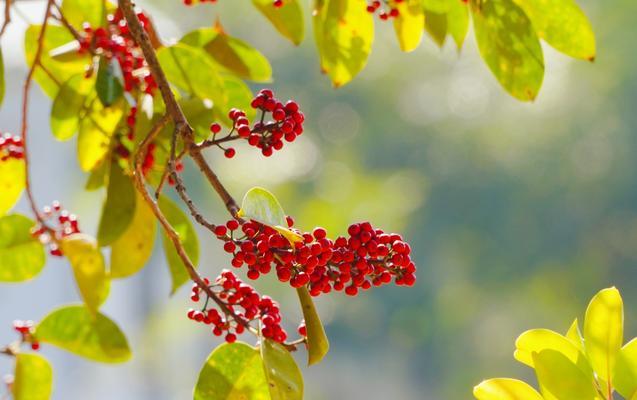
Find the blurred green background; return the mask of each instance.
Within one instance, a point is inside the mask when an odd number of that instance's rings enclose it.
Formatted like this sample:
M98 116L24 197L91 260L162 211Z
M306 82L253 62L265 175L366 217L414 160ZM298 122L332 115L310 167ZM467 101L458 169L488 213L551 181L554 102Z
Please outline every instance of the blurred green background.
M343 232L349 223L365 219L387 230L402 232L413 247L418 267L418 282L414 288L385 287L366 292L353 299L339 294L320 297L317 303L333 346L321 365L305 370L307 399L470 399L472 386L487 377L506 376L532 379L531 371L512 359L514 339L524 330L541 326L564 332L575 317L581 317L589 298L603 287L617 285L626 303L627 338L637 335L637 157L637 48L635 44L637 4L633 1L580 2L593 23L598 39L598 57L594 64L573 60L546 47L546 78L539 97L532 105L518 102L501 90L479 57L471 33L460 56L451 42L440 51L428 37L415 53L400 54L391 25L377 22L377 35L368 67L350 84L335 91L321 74L309 27L307 40L297 49L281 38L247 1L219 0L219 4L185 8L179 0L139 1L152 14L166 42L194 28L209 25L219 18L228 33L252 43L272 61L275 80L271 85L280 97L297 99L307 117L305 135L267 160L248 147L241 147L232 161L213 151L208 156L236 198L256 184L271 189L302 229L323 225L334 235ZM133 343L134 360L122 366L97 365L46 347L56 370L54 399L188 399L200 366L218 341L205 329L187 321L188 287L169 298L169 276L160 250L140 275L115 283L104 312L120 323ZM82 192L84 177L77 168L73 143L56 143L48 130L49 100L34 88L31 119L36 195L41 205L57 199L80 215L82 230L95 233L102 194ZM36 280L26 285L0 286L0 344L14 339L9 322L14 318L38 319L59 304L78 301L71 273L65 262L54 260ZM33 22L41 20L42 2L24 2L2 44L8 69L8 94L0 113L1 129L17 132L20 85L25 73L22 50L23 18ZM218 220L226 218L223 207L189 164L185 172L193 194L206 213ZM293 290L267 278L255 286L281 301L292 330L301 317ZM212 276L229 264L217 241L200 230L203 253L200 270ZM0 372L11 370L7 360L2 359Z

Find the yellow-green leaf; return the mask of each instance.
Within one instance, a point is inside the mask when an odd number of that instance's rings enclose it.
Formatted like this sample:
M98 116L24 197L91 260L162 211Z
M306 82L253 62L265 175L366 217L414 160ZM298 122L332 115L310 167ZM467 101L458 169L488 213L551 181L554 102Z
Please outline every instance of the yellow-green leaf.
M274 27L281 35L290 40L293 44L298 45L303 41L305 31L303 12L299 0L284 0L284 5L281 7L274 7L272 1L268 0L252 0L253 5L271 22Z
M316 45L319 53L322 71L328 75L335 87L342 86L352 80L366 65L374 37L374 28L372 15L366 11L366 0L316 0L314 4L313 20Z
M322 323L314 305L313 301L306 287L304 286L297 289L297 292L305 321L307 334L308 360L308 365L313 365L319 363L329 351L329 342L325 333Z
M83 73L71 77L61 86L52 104L50 123L52 134L59 140L67 140L73 137L78 130L80 122L85 106L88 94L94 89L95 84L95 80L91 78L85 78Z
M107 154L109 150L110 139L123 115L123 105L122 103L106 108L98 101L93 101L93 104L89 112L80 122L78 141L78 159L80 167L83 171L91 171L98 166Z
M60 308L50 313L37 325L35 335L39 341L53 345L80 356L94 361L108 363L119 363L127 361L132 355L126 337L115 323L102 313L93 314L84 305L72 305Z
M409 52L415 50L419 45L422 39L424 22L425 20L422 0L407 0L395 5L399 12L399 16L394 21L394 28L402 51Z
M447 34L447 15L443 13L438 13L429 11L425 11L425 29L430 36L439 47L443 47Z
M100 306L107 298L110 286L109 278L106 271L104 260L96 241L91 237L85 234L79 233L65 237L61 241L61 247L62 251L71 264L80 293L87 307L91 312L96 313Z
M244 343L236 342L231 344L225 343L217 347L209 356L201 370L194 391L193 400L271 400L261 358L258 350Z
M615 367L614 376L612 381L615 388L625 399L631 399L635 396L637 396L637 339L633 339L621 349L618 355Z
M4 215L15 206L21 195L25 185L25 165L24 160L11 158L4 161L0 161L0 216Z
M548 349L533 354L533 360L537 377L541 392L545 400L601 400L598 396L593 381L592 377L586 376L580 369L561 353L557 351Z
M192 263L197 266L199 258L199 244L196 232L190 220L181 210L176 204L163 195L159 200L158 204L163 214L178 234L181 242ZM172 284L171 293L174 293L178 288L189 280L189 276L180 257L177 253L171 240L162 230L163 245L172 280Z
M512 0L472 0L471 5L475 35L481 55L502 86L513 96L524 101L535 100L542 83L544 74L544 63L542 49L538 38L530 21L522 9L517 6Z
M586 311L584 326L584 336L587 356L593 369L603 380L608 382L612 377L617 356L623 341L623 302L620 293L615 287L602 290L593 297Z
M77 29L81 29L84 22L88 22L92 27L103 25L106 17L105 13L106 11L104 6L107 2L100 0L63 0L61 7L63 13L68 22Z
M253 120L256 114L256 110L250 106L251 101L253 97L251 90L241 79L231 75L226 75L222 77L225 91L227 95L227 103L219 107L213 108L214 119L223 123L227 126L232 126L232 123L229 118L228 115L229 110L234 107L244 110L248 119ZM208 125L208 136L209 134L209 123Z
M140 194L137 194L135 212L132 220L125 232L111 245L111 268L110 272L112 278L122 278L130 276L142 269L149 259L152 254L157 227L153 213Z
M447 31L452 37L459 51L462 46L467 35L469 26L469 12L467 4L465 2L458 0L450 0L449 7L447 14Z
M101 218L98 229L97 239L100 246L107 246L113 243L124 233L131 223L135 213L136 203L136 192L132 182L132 178L126 175L118 163L114 162L111 165L106 197L102 210Z
M473 389L473 393L476 399L481 400L543 400L542 396L533 388L525 382L519 380L506 378L496 378L483 381Z
M278 343L268 339L264 339L260 348L265 374L268 384L272 400L301 400L303 397L303 379L301 371L290 353L285 347Z
M592 27L587 17L574 0L515 0L530 19L538 36L559 51L573 57L592 61L595 57L596 50L595 37Z
M581 352L584 352L584 342L579 326L578 319L576 318L571 325L569 329L566 334L566 338L570 340Z
M457 0L423 0L422 2L426 10L433 12L442 14L446 13L449 9L450 3ZM462 1L458 0L456 1Z
M239 216L253 220L269 226L287 226L285 213L281 205L274 195L266 189L259 187L252 187L245 195L242 201L241 208L239 211Z
M96 190L104 186L108 182L107 177L110 171L110 160L106 159L103 159L90 171L89 176L86 182L85 186L85 190L90 191Z
M51 398L53 379L53 373L51 365L44 357L37 354L21 353L16 356L14 379L12 391L14 400L47 400Z
M0 282L18 282L28 280L36 276L43 268L45 264L45 254L43 245L35 238L31 234L31 230L35 223L27 217L17 214L0 217Z

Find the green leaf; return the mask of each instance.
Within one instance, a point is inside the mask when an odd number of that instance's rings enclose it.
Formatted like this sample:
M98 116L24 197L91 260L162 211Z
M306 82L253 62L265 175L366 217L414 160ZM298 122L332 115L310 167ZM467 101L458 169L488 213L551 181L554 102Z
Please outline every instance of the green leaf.
M543 400L542 396L533 388L525 382L518 380L506 378L496 378L483 381L473 389L474 396L479 400Z
M61 250L69 261L73 269L74 275L81 295L87 307L92 313L96 313L102 303L104 302L108 295L110 287L110 282L106 270L104 260L96 241L91 237L85 234L77 233L66 237L61 240Z
M103 206L101 217L98 229L97 239L100 246L107 246L113 243L124 233L131 223L135 213L136 203L136 192L132 182L132 178L126 175L118 163L114 162L111 165L106 201Z
M95 79L85 78L83 73L71 77L61 86L52 104L50 123L52 134L59 140L67 140L73 137L79 128L80 122L88 95L95 88Z
M227 95L227 102L225 106L213 108L214 116L215 120L225 124L227 126L232 126L232 123L228 116L229 110L234 107L245 110L247 119L254 120L257 111L249 105L254 97L249 87L240 79L231 75L226 75L222 77L225 91ZM209 120L208 122L208 129L209 127ZM209 129L207 133L209 134Z
M456 44L458 50L460 50L468 33L469 25L469 13L467 4L462 1L451 0L449 4L449 9L447 13L447 30Z
M253 5L271 22L274 27L281 35L290 40L293 44L298 45L302 42L305 32L303 12L299 0L284 0L284 5L278 8L273 6L273 2L269 0L252 0Z
M450 7L450 3L457 0L423 0L423 3L425 10L436 13L443 14L448 11Z
M574 0L515 0L516 4L520 6L532 22L538 36L559 51L573 57L593 61L596 53L595 35L587 17Z
M35 354L20 353L16 357L14 380L12 391L14 400L47 400L51 398L53 379L53 372L50 363L42 356Z
M620 293L615 287L602 290L593 297L586 311L584 326L584 336L586 347L586 353L593 369L601 379L607 382L612 378L615 363L623 341L623 302Z
M156 232L156 224L154 215L140 194L137 194L135 212L132 220L125 232L111 245L111 268L110 272L112 278L123 278L134 274L141 270L147 262L152 254Z
M91 171L98 167L108 153L111 138L123 115L123 103L119 103L110 107L106 108L98 101L94 101L87 116L81 119L78 140L78 159L80 167L83 171Z
M328 74L334 86L338 87L347 83L364 68L371 50L371 46L374 38L374 28L372 15L366 11L366 0L315 0L313 16L315 39L320 58L321 68L324 73Z
M239 217L243 217L271 226L285 226L287 225L285 212L279 202L273 194L264 188L258 187L252 187L245 195L242 201L241 208L238 213Z
M447 24L447 15L445 14L432 12L430 11L425 11L425 29L430 36L440 48L443 46L446 38L448 29Z
M90 191L96 190L104 186L107 182L107 177L110 170L110 163L108 159L103 159L92 169L85 185L85 190Z
M73 75L84 73L86 66L91 62L89 54L79 55L68 60L57 60L51 57L50 52L55 49L74 41L74 38L65 27L56 25L49 24L46 29L41 57L41 63L46 66L50 76L40 68L36 69L34 75L34 79L40 86L45 94L52 98L54 98L59 88L58 82L65 82ZM40 29L40 25L32 25L25 31L25 53L27 65L31 65L34 61Z
M108 363L119 363L127 361L132 355L126 338L118 326L106 316L100 313L93 314L83 305L73 305L60 308L47 315L36 327L35 336L39 341L53 345L80 356L94 361Z
M577 317L571 325L569 329L566 334L566 338L570 340L581 352L585 352L584 345L584 340L580 331L578 320Z
M69 23L77 29L81 29L84 22L89 23L92 27L96 27L102 25L106 18L105 11L105 2L102 0L63 0L61 6L62 12Z
M586 376L592 376L592 371L586 357L572 341L561 335L553 331L546 329L532 329L521 334L516 341L516 349L514 353L514 358L520 362L534 368L533 359L533 354L547 349L556 351L562 354L571 362L578 366Z
M97 74L96 85L97 95L101 102L105 107L109 107L118 99L123 95L123 87L120 81L115 74L115 60L113 59L109 60L103 56L100 60Z
M20 197L25 186L25 164L23 159L15 159L11 158L4 161L0 161L0 216L5 214L14 207Z
M270 394L272 400L301 400L303 397L303 379L301 371L289 351L283 345L268 339L263 340L260 350L266 378L269 386Z
M32 220L22 215L15 214L0 217L0 282L19 282L31 279L41 272L45 264L45 253L43 245L31 234L31 230L35 224Z
M209 356L201 370L194 391L194 400L271 400L261 358L258 350L244 343L236 342L231 344L225 343L217 347Z
M422 37L425 18L422 0L409 0L397 3L395 5L399 12L399 16L394 21L394 27L399 43L401 50L405 52L409 52L415 50L420 44Z
M209 99L213 101L214 105L219 105L226 104L227 100L224 90L222 80L218 72L218 69L204 50L189 46L182 43L174 44L176 45L161 48L157 53L159 61L169 81L174 85L182 90L202 99Z
M158 203L162 212L168 221L179 235L180 240L186 252L192 263L197 266L199 258L199 244L196 232L190 220L181 210L176 204L166 197L161 196ZM172 279L172 285L171 294L175 292L178 288L189 280L189 276L180 257L177 253L171 240L162 230L163 246Z
M533 360L537 377L541 392L545 400L601 400L598 396L593 382L593 378L585 375L581 370L561 353L557 351L548 349L533 354Z
M312 299L308 291L306 285L300 288L297 288L297 292L305 321L307 334L308 360L308 365L313 365L319 363L329 351L329 343L319 316L316 310Z
M538 93L542 83L544 74L544 62L542 50L537 36L530 21L524 12L511 0L487 0L483 1L471 0L472 11L475 35L481 55L502 86L513 96L524 101L534 100Z
M1 47L0 50L0 104L1 106L4 98L5 90L5 88L4 65L2 51Z
M633 339L621 349L618 355L615 367L614 376L612 380L613 384L616 389L624 398L629 399L637 395L637 339Z

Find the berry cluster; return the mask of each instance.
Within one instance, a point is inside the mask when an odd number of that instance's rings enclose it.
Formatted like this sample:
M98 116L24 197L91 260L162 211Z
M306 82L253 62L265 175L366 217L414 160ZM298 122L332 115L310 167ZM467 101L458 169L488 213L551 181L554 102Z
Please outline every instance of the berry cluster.
M329 293L332 289L338 291L344 290L347 295L356 295L359 289L367 289L389 283L393 280L398 285L412 286L416 281L415 272L416 268L410 256L411 248L398 234L389 234L379 229L375 229L368 221L351 225L348 230L348 237L341 236L334 240L328 239L326 229L316 227L311 234L295 231L303 236L303 242L297 242L292 246L288 240L273 228L253 221L244 222L241 226L236 220L230 220L223 226L217 226L215 230L217 237L225 242L224 250L233 255L232 264L236 269L246 264L248 269L247 276L253 280L275 268L278 279L296 288L307 285L311 295L316 296L322 293ZM288 226L292 228L293 220L288 217Z
M405 0L375 0L367 5L366 9L369 13L374 14L378 12L378 15L381 20L386 21L392 18L397 18L400 14L396 5L405 1Z
M237 109L230 110L228 117L233 121L233 128L227 136L217 141L216 136L221 130L221 126L214 122L210 127L213 137L213 143L224 150L226 158L233 158L236 152L233 148L224 149L219 143L234 139L245 139L252 146L259 148L264 156L268 157L272 155L274 150L279 150L284 146L284 141L293 142L303 131L304 114L300 111L297 102L289 100L284 104L275 98L272 91L268 89L263 89L251 100L251 107L261 112L260 120L251 127L244 111ZM271 113L272 120L265 121L267 113Z
M53 256L63 256L62 250L59 247L58 242L63 238L80 232L77 216L62 208L58 201L54 201L51 206L47 206L43 207L41 216L46 223L46 226L36 225L32 230L32 236L39 238L40 242L49 246L49 253Z
M83 25L84 37L81 39L79 53L89 52L99 54L108 59L115 59L121 68L124 84L124 90L129 93L138 90L152 95L157 85L149 71L141 50L136 44L129 30L126 21L119 9L114 13L107 16L108 26L95 28L86 23ZM149 24L149 19L142 11L136 14L145 30Z
M21 137L12 135L9 133L5 133L4 135L0 134L0 162L5 161L11 159L23 159L24 155L23 142Z
M259 321L263 337L282 343L287 339L287 332L281 328L281 317L278 303L267 296L261 296L249 285L241 281L230 270L224 270L210 287L225 304L228 310L248 323ZM234 342L239 334L243 333L246 328L243 324L235 320L233 315L208 307L210 300L207 293L201 291L200 287L194 283L191 294L191 300L199 303L202 294L207 298L201 310L190 309L187 314L189 319L202 323L213 326L212 331L215 336L220 336L225 333L225 340L230 343ZM205 279L206 284L210 284L209 280Z
M30 320L25 321L21 320L14 320L13 323L14 330L21 335L21 342L29 342L32 350L39 350L40 346L39 342L35 339L33 335L34 331L34 322Z

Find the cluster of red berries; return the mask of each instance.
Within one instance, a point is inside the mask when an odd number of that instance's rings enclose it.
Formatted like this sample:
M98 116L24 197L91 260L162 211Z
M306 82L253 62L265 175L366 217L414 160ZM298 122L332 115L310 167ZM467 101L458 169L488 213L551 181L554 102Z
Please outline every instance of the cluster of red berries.
M234 256L231 263L236 269L246 264L248 269L247 276L251 279L257 279L262 274L267 274L274 268L280 281L289 283L296 288L307 285L311 295L316 296L322 293L329 293L332 289L338 291L344 290L347 295L356 295L359 289L367 289L389 283L393 280L398 285L412 286L415 282L415 265L410 256L411 248L398 234L389 234L379 229L375 229L368 221L351 225L348 229L349 237L341 236L333 240L327 238L327 231L322 228L315 228L312 233L301 233L303 240L292 245L286 238L273 228L253 221L246 222L241 225L235 220L230 220L224 225L216 226L215 233L219 239L225 241L224 250ZM291 229L294 221L288 216L288 225Z
M33 334L35 329L34 326L34 322L30 320L25 321L21 320L14 320L13 323L14 330L20 334L22 342L29 342L32 350L38 351L40 347L39 342L34 338Z
M375 0L367 5L366 9L369 13L374 14L378 12L378 15L381 20L386 21L392 18L396 18L400 15L399 11L396 7L396 5L405 1L405 0Z
M199 3L209 3L213 4L217 2L217 0L183 0L184 5L190 6ZM279 8L283 6L284 2L283 0L274 0L272 5L276 8Z
M87 23L83 25L84 36L80 41L80 54L89 51L117 61L121 69L124 83L124 90L129 93L138 90L152 95L157 87L156 83L149 71L141 50L137 45L129 31L126 21L122 14L121 10L117 9L116 13L107 15L108 26L94 28ZM149 19L142 11L136 14L145 30L149 24ZM87 72L90 76L91 69Z
M40 242L48 246L49 252L52 256L63 256L62 250L59 247L58 242L63 238L80 232L77 216L64 209L58 201L54 201L51 206L47 206L43 207L41 217L46 222L46 226L36 225L31 232L33 236L39 238Z
M5 161L11 159L23 159L24 155L23 142L21 137L12 135L9 132L4 134L0 134L0 161Z
M249 285L243 282L228 270L223 270L220 275L211 286L209 279L204 280L217 295L219 299L225 303L227 308L232 314L227 314L214 308L208 308L209 302L208 294L194 283L190 297L193 302L199 302L202 295L206 297L204 305L201 310L190 309L187 314L189 319L212 326L212 332L216 337L225 334L225 340L230 343L234 342L239 334L245 332L246 326L234 318L233 314L241 318L244 323L260 322L261 334L265 337L280 343L286 341L287 333L281 326L281 317L278 303L267 296L261 296Z
M274 150L279 150L284 146L284 141L293 142L303 131L304 114L300 111L297 102L289 100L284 104L275 98L272 91L268 89L263 89L251 100L251 107L262 112L260 120L251 127L244 111L232 108L228 116L233 122L233 127L230 133L223 140L230 138L238 138L245 139L252 146L259 148L264 156L268 157L272 155ZM215 137L221 130L221 126L214 122L210 127L214 142ZM224 149L226 158L232 158L236 153L232 147ZM271 113L272 120L265 121L267 113ZM236 132L236 136L231 135ZM220 148L224 148L217 144Z

